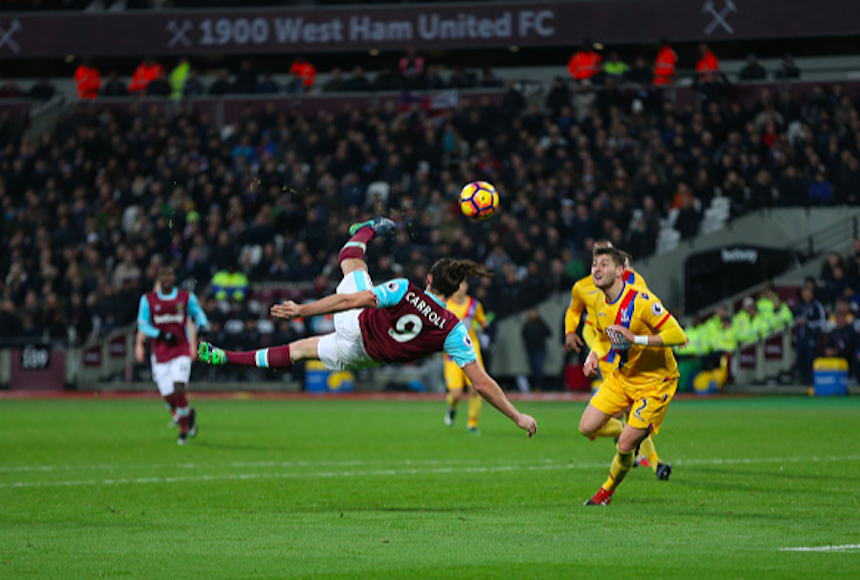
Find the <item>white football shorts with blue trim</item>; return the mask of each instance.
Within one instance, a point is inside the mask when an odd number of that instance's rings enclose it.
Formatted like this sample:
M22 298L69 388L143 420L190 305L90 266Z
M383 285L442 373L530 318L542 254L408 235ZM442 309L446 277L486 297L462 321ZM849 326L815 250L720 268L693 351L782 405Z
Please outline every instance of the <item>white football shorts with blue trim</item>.
M335 332L322 337L318 345L317 355L327 370L355 370L377 366L379 363L370 358L365 349L359 323L359 315L362 309L354 309L334 314L334 320ZM346 294L359 292L374 288L368 272L361 270L357 270L350 273L341 281L336 290L336 294Z

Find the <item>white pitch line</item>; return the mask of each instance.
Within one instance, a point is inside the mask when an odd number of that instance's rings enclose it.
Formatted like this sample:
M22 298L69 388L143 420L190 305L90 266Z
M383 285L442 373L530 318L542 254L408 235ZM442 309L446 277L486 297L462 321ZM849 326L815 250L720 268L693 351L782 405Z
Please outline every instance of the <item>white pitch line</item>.
M0 466L0 473L69 471L82 470L159 469L172 468L184 469L211 468L213 464L178 463L180 464L93 464L47 465ZM249 462L232 462L213 466L225 468L286 467L313 467L317 466L334 467L349 467L385 464L390 466L392 461L381 459L370 460L324 461L289 461L279 462L271 461ZM429 465L474 463L474 459L462 459L432 460L403 460L394 463L406 465ZM548 459L544 462L553 463L552 459Z
M222 468L299 467L352 467L378 465L382 464L391 465L392 461L379 459L369 460L325 461L286 461L232 462L219 465L190 463L168 464L86 464L0 466L0 473L69 471L82 470L163 469L167 468L192 469L218 467ZM721 458L676 460L671 463L676 466L781 463L850 461L860 460L860 455L810 457L796 456L785 458ZM444 465L474 463L474 459L458 459L434 460L406 460L395 462L406 466L415 465ZM549 464L555 463L553 459L545 459L542 463Z
M416 475L454 473L490 473L516 471L534 471L564 469L597 468L606 466L606 461L599 464L562 465L508 465L485 467L454 467L394 469L359 471L298 472L276 473L225 474L211 475L159 477L128 478L97 480L54 481L38 482L19 482L0 484L0 489L46 487L70 487L92 485L115 485L130 484L221 481L226 480L283 479L306 478L333 478L344 477Z
M442 467L391 469L381 469L362 471L346 471L258 473L200 475L106 479L100 480L95 479L63 481L23 481L0 484L0 489L48 487L68 487L94 485L112 485L187 482L201 482L231 480L275 479L359 477L366 476L396 476L453 473L491 473L517 471L538 471L606 468L607 463L559 464L546 462L538 465L519 464L473 467L460 467L453 465ZM859 460L859 455L826 457L771 459L760 461L768 463L801 461L814 462L827 462L853 460ZM750 459L725 460L716 458L715 460L702 460L676 461L677 465L701 464L755 463L759 461ZM323 465L319 463L306 466Z
M825 546L807 547L792 547L780 548L779 551L790 552L840 552L860 550L860 544L854 544L850 545Z

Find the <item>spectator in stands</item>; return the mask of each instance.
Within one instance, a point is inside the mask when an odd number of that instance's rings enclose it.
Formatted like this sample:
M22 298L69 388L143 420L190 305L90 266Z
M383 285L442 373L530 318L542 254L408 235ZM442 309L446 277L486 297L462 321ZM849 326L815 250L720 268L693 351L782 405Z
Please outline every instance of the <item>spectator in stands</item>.
M185 85L188 79L190 71L190 61L185 57L181 57L176 66L171 71L169 77L169 82L171 91L170 96L174 99L182 99L185 95Z
M111 70L105 83L101 90L101 95L105 97L124 97L128 96L128 90L126 85L122 80L118 78L116 71Z
M656 86L660 86L671 85L674 81L678 59L677 53L672 48L668 40L664 38L661 41L661 48L656 57L655 61L653 81Z
M631 256L634 260L651 255L656 249L656 243L657 233L649 227L645 217L640 217L636 222L635 227L628 232L624 247L629 248Z
M651 69L648 65L645 56L637 55L634 61L634 65L626 76L628 82L644 86L649 86L654 80L654 75Z
M746 63L739 73L739 79L743 81L761 80L765 80L767 76L767 73L763 66L759 63L755 54L750 52L747 56Z
M697 235L701 219L701 215L695 206L695 200L688 185L684 183L680 183L675 203L679 212L675 224L675 228L680 232L682 240L691 239Z
M88 57L83 59L80 65L76 68L74 76L78 98L81 100L87 100L95 98L99 93L102 83L101 75L98 69L92 65L91 59Z
M216 79L209 88L209 94L215 96L224 96L232 93L234 88L232 83L230 81L230 76L227 70L221 70Z
M570 91L567 85L561 77L555 77L551 88L546 97L546 106L551 110L554 117L558 117L560 112L563 107L569 107L571 104L571 98Z
M356 65L352 71L352 75L345 83L345 90L352 92L362 92L370 89L370 84L365 75L363 67Z
M183 88L183 96L187 98L192 98L202 96L206 94L205 88L199 78L198 72L194 69L190 69Z
M532 388L538 392L544 389L544 367L547 349L546 342L551 336L551 332L548 326L541 316L536 308L530 308L527 313L527 318L521 330L521 335L528 358L531 373L530 382Z
M172 95L172 89L170 84L164 74L160 74L150 81L145 90L145 94L149 97L166 98Z
M329 80L323 85L323 92L340 92L345 90L345 79L344 81L342 70L336 67L331 71Z
M504 85L503 81L488 67L484 67L481 71L481 76L479 80L479 86L483 88L498 88Z
M818 169L815 173L815 178L809 187L808 194L808 203L814 206L831 205L833 201L834 195L833 189L827 178L823 169Z
M414 47L408 47L404 56L400 59L398 69L403 81L405 88L412 89L418 89L423 88L425 73L425 58L416 55Z
M476 82L473 74L468 73L464 67L460 66L457 66L453 68L449 81L449 83L452 88L464 89L475 88Z
M741 310L734 315L732 319L732 331L741 346L745 346L757 342L761 337L760 331L761 325L761 321L757 317L757 313L755 301L752 297L746 297L743 301Z
M239 71L235 74L232 93L237 94L256 94L258 74L253 70L251 62L248 58L241 61Z
M831 357L842 358L848 362L849 368L849 376L855 379L858 359L857 342L857 334L847 315L843 312L837 314L834 327L823 335L823 343L821 351L822 355L826 357Z
M129 89L130 94L142 95L145 94L146 89L150 82L164 74L163 66L155 61L153 57L149 56L135 69Z
M303 56L299 56L292 63L289 70L290 79L287 84L287 92L294 94L307 93L311 91L313 87L317 73L316 67L312 64Z
M630 70L630 66L620 60L620 56L617 51L613 51L607 60L603 65L603 70L606 75L614 78L617 82L621 82L626 79L627 75Z
M783 57L781 66L775 73L775 78L779 80L783 80L796 79L800 78L801 74L799 69L794 62L793 56L787 52Z
M700 57L696 65L697 78L702 82L713 82L719 72L719 61L706 43L700 43L698 47Z
M797 373L803 384L813 384L813 363L820 334L826 321L826 317L823 305L814 296L814 281L812 286L807 284L801 291L800 299L795 310L795 319L797 326Z
M568 70L574 80L578 82L584 80L590 80L594 81L600 70L601 57L594 49L591 39L586 39L579 51L573 54L569 60L568 65Z
M57 91L47 78L42 77L28 90L27 95L28 97L36 100L45 101L52 99Z
M256 89L256 94L276 94L280 92L280 88L270 72L264 75L263 79L258 82Z
M517 83L512 80L508 80L505 84L507 90L504 95L501 108L503 116L508 119L514 119L522 112L526 105L526 101L520 90L518 90Z
M218 301L230 300L236 302L243 302L247 296L249 285L249 281L247 275L237 270L235 265L230 265L224 270L218 271L212 279L212 290L215 297Z

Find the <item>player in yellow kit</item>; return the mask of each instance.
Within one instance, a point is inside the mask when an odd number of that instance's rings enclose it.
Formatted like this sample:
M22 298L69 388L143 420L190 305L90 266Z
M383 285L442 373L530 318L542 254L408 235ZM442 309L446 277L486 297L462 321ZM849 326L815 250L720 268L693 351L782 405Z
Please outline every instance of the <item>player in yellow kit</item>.
M565 318L565 344L568 350L573 350L579 353L582 346L582 340L576 332L583 312L588 313L583 330L583 336L590 351L607 352L598 362L601 377L605 380L618 365L618 359L608 360L611 351L609 341L604 334L598 332L593 324L596 317L595 306L599 300L603 300L604 295L595 285L591 275L576 282L571 291L571 303L567 310ZM643 454L636 461L635 466L651 467L659 480L668 480L671 474L671 465L661 462L651 435L643 440L637 453ZM650 293L643 277L631 267L629 254L621 252L625 259L623 278L625 282L645 292ZM620 416L609 421L599 432L595 433L592 437L607 437L618 438L623 428ZM600 240L595 243L595 250L613 246L608 240Z
M478 424L482 400L476 392L460 367L445 354L444 371L444 376L448 393L446 399L448 409L445 415L445 424L449 427L453 426L458 404L462 397L465 389L469 393L467 430L471 433L479 435ZM482 304L473 297L468 296L468 283L464 280L456 291L447 302L446 308L457 316L468 330L480 365L483 366L482 356L479 339L476 333L476 329L484 330L488 323Z
M650 434L658 433L669 404L677 388L679 372L671 347L686 344L686 335L674 317L666 311L656 296L626 283L623 278L625 261L623 253L613 248L595 249L591 278L604 297L595 304L594 328L607 337L611 346L608 351L592 350L587 357L584 372L588 376L597 372L599 359L607 355L610 362L617 359L618 364L592 398L581 418L579 429L586 437L598 434L619 413L632 405L632 410L618 438L617 452L611 466L609 478L585 505L609 505L615 490L633 466L636 446ZM602 343L595 343L598 350Z

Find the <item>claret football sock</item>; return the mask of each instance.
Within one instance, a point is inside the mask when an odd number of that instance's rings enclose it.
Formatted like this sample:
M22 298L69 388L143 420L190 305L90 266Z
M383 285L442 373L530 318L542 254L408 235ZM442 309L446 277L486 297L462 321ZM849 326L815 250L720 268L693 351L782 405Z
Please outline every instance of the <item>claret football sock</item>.
M349 259L353 259L364 260L368 242L374 238L376 234L374 230L370 227L360 227L339 252L339 262Z
M261 349L253 351L224 351L227 364L231 364L243 366L252 366L260 368L281 368L293 366L290 354L290 345L279 346Z

